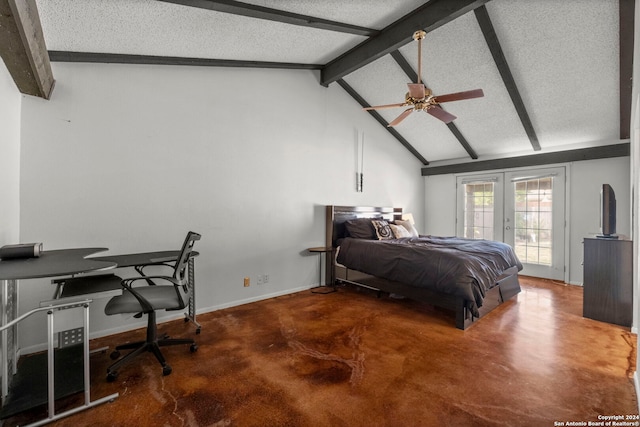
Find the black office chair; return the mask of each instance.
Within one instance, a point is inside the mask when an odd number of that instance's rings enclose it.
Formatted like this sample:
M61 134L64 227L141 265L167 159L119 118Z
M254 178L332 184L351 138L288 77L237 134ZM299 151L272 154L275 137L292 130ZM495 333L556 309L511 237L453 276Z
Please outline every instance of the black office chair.
M111 365L107 370L107 382L117 379L117 369L140 354L147 351L152 352L161 364L163 375L169 375L173 370L166 362L160 350L162 346L189 344L191 352L197 351L197 346L193 339L170 339L165 336L159 339L157 335L156 310L181 310L188 306L191 296L191 292L187 284L188 279L187 274L189 260L195 241L200 240L201 235L194 232L189 232L185 240L180 254L173 267L173 276L141 276L122 280L121 284L124 289L121 295L112 298L105 307L105 314L110 315L128 313L147 314L148 320L146 340L117 346L111 357L116 360L120 355L120 350L129 349L134 349ZM132 286L137 282L145 282L146 286ZM156 283L169 283L161 285Z

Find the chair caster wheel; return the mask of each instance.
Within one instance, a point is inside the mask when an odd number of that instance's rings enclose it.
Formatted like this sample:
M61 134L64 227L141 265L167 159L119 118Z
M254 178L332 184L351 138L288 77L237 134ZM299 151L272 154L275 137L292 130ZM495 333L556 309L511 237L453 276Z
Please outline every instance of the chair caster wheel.
M188 323L189 322L189 318L184 318L183 321L184 319L184 323Z
M172 366L166 365L162 367L162 372L163 376L166 376L171 374L172 372L172 368L170 367Z
M196 334L199 335L201 333L201 329L199 326L196 330Z
M195 353L198 349L198 347L195 343L190 345L190 352L193 353Z
M114 382L118 375L118 373L113 371L107 373L107 377L106 378L107 382Z
M114 351L110 354L110 358L113 360L115 360L119 358L121 354L120 353L121 352L117 351L118 350Z

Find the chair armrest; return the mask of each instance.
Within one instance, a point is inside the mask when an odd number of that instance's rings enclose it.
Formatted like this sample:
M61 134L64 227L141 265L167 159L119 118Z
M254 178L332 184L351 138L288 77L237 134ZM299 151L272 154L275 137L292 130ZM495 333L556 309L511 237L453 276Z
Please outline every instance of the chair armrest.
M149 267L165 267L169 268L173 270L175 267L175 262L162 262L160 263L155 263L139 265L134 266L134 269L142 276L148 276L144 272L145 269Z
M186 292L186 285L182 284L178 279L168 276L143 276L139 277L129 278L121 280L121 286L132 294L139 302L144 312L152 311L154 308L148 300L137 291L133 284L138 281L144 281L148 283L153 283L152 280L163 280L171 283L181 304L185 304L183 297L180 293L179 287L183 287Z
M161 280L165 280L171 283L175 287L181 284L177 280L171 277L167 276L142 276L139 277L124 279L121 281L121 285L124 289L128 291L137 299L141 306L144 312L153 311L154 309L150 302L139 293L135 289L132 285L135 282L142 280L152 284L151 279Z

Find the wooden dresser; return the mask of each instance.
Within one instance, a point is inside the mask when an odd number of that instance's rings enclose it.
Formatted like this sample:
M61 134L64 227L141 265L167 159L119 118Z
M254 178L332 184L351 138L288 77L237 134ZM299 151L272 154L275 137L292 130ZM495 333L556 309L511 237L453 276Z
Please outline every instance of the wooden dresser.
M633 312L632 278L633 272L632 241L624 239L584 238L584 263L583 267L584 283L583 316L597 320L624 326L631 327Z

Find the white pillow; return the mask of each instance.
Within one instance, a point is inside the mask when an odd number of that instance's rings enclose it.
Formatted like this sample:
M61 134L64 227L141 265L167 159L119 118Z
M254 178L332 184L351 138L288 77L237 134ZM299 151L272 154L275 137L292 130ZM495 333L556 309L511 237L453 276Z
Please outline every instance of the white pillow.
M411 233L403 226L393 224L389 224L390 227L396 239L398 239L408 237L412 237Z
M410 221L406 220L394 220L395 224L402 226L408 231L410 235L409 237L417 237L420 235L419 234L415 227Z

